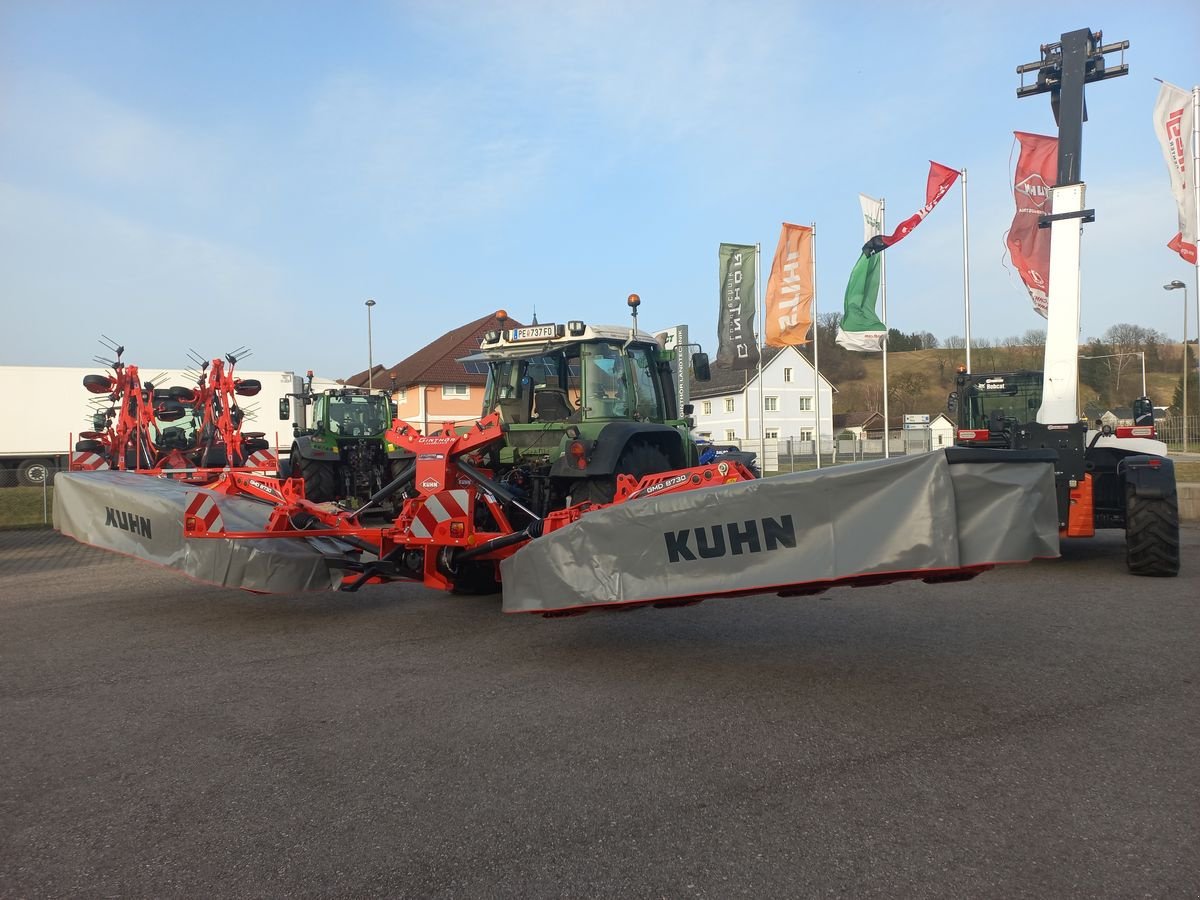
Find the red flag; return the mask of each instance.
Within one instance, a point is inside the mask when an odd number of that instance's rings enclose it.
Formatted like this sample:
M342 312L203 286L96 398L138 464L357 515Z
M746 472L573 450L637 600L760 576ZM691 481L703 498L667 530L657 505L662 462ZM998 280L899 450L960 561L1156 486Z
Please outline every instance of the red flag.
M1019 132L1013 132L1021 145L1013 186L1016 211L1006 239L1011 258L1028 290L1035 309L1042 317L1047 317L1050 256L1050 228L1039 228L1040 217L1051 212L1050 192L1056 178L1058 141L1055 137Z
M814 292L812 273L812 227L784 223L767 285L765 305L766 331L766 345L775 347L805 345L808 341L808 335L812 325L812 307Z
M900 224L891 235L877 235L864 245L863 252L868 256L886 249L906 236L927 216L948 191L959 175L959 171L931 161L927 184L925 206Z

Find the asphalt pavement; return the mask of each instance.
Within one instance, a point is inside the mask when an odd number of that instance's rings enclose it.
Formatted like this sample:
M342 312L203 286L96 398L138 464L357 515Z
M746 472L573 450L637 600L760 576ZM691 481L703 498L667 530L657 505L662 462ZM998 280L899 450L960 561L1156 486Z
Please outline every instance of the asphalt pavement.
M999 568L967 583L836 589L816 598L717 600L682 609L597 613L564 620L502 615L496 598L451 597L415 586L382 586L351 595L260 596L197 585L180 574L76 544L51 532L0 532L0 895L160 897L388 896L393 897L1194 897L1200 894L1200 527L1186 526L1181 577L1143 580L1125 573L1121 533L1066 544L1062 560Z

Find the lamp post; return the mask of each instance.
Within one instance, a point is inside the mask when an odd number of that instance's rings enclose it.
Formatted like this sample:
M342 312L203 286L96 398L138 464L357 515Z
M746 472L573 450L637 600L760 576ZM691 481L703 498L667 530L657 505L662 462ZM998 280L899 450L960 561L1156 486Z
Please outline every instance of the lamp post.
M368 314L368 389L373 391L373 347L371 323L371 310L377 304L373 298L369 298L365 302Z
M1185 283L1179 280L1174 280L1162 286L1166 290L1182 289L1184 293L1182 359L1183 359L1182 404L1183 431L1182 440L1182 452L1188 452L1188 438L1187 434L1188 416L1187 394L1188 358L1188 330L1187 287Z

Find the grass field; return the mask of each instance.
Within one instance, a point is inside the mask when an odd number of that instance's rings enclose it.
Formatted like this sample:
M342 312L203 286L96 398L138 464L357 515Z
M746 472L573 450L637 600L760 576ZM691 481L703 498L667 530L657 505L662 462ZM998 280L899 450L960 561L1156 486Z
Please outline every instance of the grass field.
M50 527L50 518L53 506L53 488L47 488L44 493L42 487L13 487L0 489L0 530L23 528L33 528Z

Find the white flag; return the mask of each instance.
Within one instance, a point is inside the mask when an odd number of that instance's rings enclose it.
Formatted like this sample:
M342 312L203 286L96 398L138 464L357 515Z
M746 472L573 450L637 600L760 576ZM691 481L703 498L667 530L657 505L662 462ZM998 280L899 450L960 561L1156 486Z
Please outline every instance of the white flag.
M1197 215L1193 193L1195 189L1195 175L1189 149L1195 124L1193 103L1191 93L1163 82L1154 109L1154 125L1169 171L1172 191L1177 203L1180 232L1167 245L1193 266L1197 261Z

